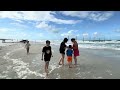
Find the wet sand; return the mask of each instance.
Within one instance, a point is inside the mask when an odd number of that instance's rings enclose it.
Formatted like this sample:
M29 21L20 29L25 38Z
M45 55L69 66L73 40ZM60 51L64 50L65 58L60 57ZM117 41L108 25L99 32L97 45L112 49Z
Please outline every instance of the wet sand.
M96 49L86 49L80 48L80 52L81 56L78 57L78 63L77 67L69 68L68 67L67 61L65 58L65 65L63 66L59 66L58 64L60 56L59 51L59 46L51 45L52 47L53 52L53 56L51 59L49 69L49 77L48 75L47 79L119 79L120 77L120 69L119 71L120 65L120 51L111 50L107 50L103 49L102 50ZM24 47L24 44L13 44L15 45L7 46L3 47L0 51L0 79L46 79L44 69L44 61L41 60L42 47L45 45L39 44L31 44L30 53L28 56L26 53L26 51ZM73 63L74 65L74 60Z

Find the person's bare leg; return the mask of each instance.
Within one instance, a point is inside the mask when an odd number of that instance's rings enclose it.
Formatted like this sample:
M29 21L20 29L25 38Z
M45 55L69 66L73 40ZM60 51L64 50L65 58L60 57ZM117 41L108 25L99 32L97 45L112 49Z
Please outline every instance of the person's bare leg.
M65 57L63 53L62 55L62 65L64 65L64 57Z
M76 66L77 64L77 56L76 58Z
M46 65L46 61L45 63L45 73L47 68Z
M49 60L47 63L47 73L49 73L48 69L49 65Z
M26 49L27 53L28 55L28 49Z
M47 62L45 62L45 70L46 76L48 76L47 67Z
M71 63L70 61L69 64L69 68L72 68Z
M77 65L77 60L76 56L74 56L74 60L75 64L73 65Z
M62 55L61 53L61 57L59 61L59 65L63 65L61 64L63 57L62 59Z
M27 48L27 54L29 54L29 48Z
M47 70L49 66L49 60L47 63Z
M62 57L61 57L59 61L59 65L61 65Z

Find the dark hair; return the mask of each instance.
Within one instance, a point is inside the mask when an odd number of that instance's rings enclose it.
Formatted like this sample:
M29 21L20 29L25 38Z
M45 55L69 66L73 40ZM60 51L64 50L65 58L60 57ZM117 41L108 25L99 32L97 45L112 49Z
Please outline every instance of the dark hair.
M75 38L72 38L71 41L75 41Z
M71 44L70 46L69 44L69 48L72 48Z
M66 42L69 40L66 38L65 37L63 41Z
M47 39L46 43L50 43L49 39L48 41Z

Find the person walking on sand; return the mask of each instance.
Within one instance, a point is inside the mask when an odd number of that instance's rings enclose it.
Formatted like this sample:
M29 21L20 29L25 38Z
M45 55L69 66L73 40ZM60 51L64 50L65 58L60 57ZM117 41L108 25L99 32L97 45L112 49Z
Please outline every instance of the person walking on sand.
M46 42L46 46L43 47L42 52L42 59L40 60L43 60L43 56L44 54L45 67L46 76L48 76L48 71L49 63L52 55L53 58L51 47L50 45L50 41L48 39Z
M71 67L72 61L72 56L73 52L72 47L70 44L66 52L67 56L67 60L69 65L69 68L73 68Z
M74 57L75 65L77 65L77 56L80 56L78 46L77 40L76 42L75 38L72 38L71 41L73 43L73 47L72 48L74 52Z
M67 38L63 38L65 39L61 42L60 46L59 51L61 55L61 57L59 61L59 65L65 65L64 64L64 60L65 54L65 50L67 47L65 43L69 42L68 41L68 39ZM62 61L62 64L61 63Z
M27 52L27 56L29 54L29 50L31 45L30 44L28 40L25 46Z

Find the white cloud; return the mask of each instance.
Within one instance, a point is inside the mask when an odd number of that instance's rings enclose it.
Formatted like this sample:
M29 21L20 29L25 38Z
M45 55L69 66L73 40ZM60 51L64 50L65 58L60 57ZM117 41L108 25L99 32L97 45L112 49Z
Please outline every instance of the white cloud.
M77 37L81 35L79 34L76 35Z
M56 28L55 26L51 25L50 25L46 22L41 22L37 25L36 26L36 27L44 30L50 31L54 33L58 33L60 29L61 28Z
M96 35L99 33L97 32L92 33L95 35Z
M12 32L16 31L14 30L16 29L6 28L0 28L0 33Z
M70 30L69 32L68 30L68 34L72 34L73 31L74 33L74 30Z
M97 32L94 32L93 35L94 37L98 37L96 36L101 35Z
M72 30L68 31L68 34L70 34L78 32L78 30Z
M103 12L99 11L61 11L62 14L69 16L75 17L84 18L96 21L104 21L110 18L114 13L111 11L107 11Z
M9 30L5 28L0 28L0 33L5 32L7 32Z
M21 22L21 20L25 20L40 21L49 21L54 22L58 24L74 24L80 21L78 20L79 21L71 20L65 20L56 18L53 14L56 12L48 11L0 11L0 18L9 18L19 22Z
M27 25L18 23L9 23L11 24L17 26L15 27L24 28L29 28Z
M115 32L120 33L120 29L116 29L118 30L114 30Z
M62 33L61 36L64 37L65 36L66 37L70 35L67 33Z
M59 33L60 30L56 29L52 30L53 33Z
M24 23L24 21L20 20L16 20L18 19L14 20L15 21L20 23Z
M92 11L59 11L63 14L68 16L72 16L75 17L73 16L81 18L85 18L90 14L88 13Z
M113 14L113 12L109 11L108 12L100 13L102 12L97 12L91 13L90 17L88 18L95 21L104 21L110 18Z
M43 33L38 33L37 35L40 37L44 36L43 35Z
M79 31L77 30L71 30L66 33L62 33L61 36L66 36L64 37L71 36L79 36L79 34L76 35L76 33Z
M83 33L83 36L86 37L90 34L87 33Z
M12 28L0 28L0 37L3 38L16 39L23 39L31 37L32 35L22 31L22 33L20 29L20 32L18 29Z

